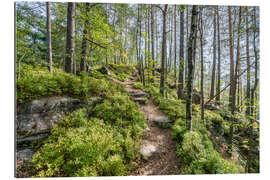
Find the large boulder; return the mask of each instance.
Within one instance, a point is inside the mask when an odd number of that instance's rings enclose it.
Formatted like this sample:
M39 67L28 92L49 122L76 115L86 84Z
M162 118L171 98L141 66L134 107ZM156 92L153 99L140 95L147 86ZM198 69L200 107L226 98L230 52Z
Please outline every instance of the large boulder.
M44 139L44 134L48 134L49 130L55 126L60 118L64 116L67 112L71 112L81 107L81 100L68 97L50 97L48 98L42 98L34 100L24 105L19 105L24 107L18 107L17 118L16 116L17 138L17 142L21 142L28 138L28 140L30 135L35 137L29 138L37 140L40 139Z
M201 102L201 96L200 92L196 89L194 87L192 95L192 103L195 104L200 104ZM184 99L187 99L187 92L185 88L184 91Z
M147 100L148 102L147 98L141 97L131 97L131 100L135 102L138 102L140 104L147 104Z
M157 152L158 148L150 143L149 141L145 140L144 140L141 146L140 153L144 160L145 158L146 160L150 157L155 153Z
M133 97L144 97L149 98L150 97L148 93L144 92L140 91L142 92L132 92L129 94Z
M204 104L204 108L210 110L215 111L213 110L218 110L218 108L213 104Z
M104 66L100 67L102 68L96 69L103 74L110 75L112 74L110 73L109 69Z
M153 120L153 122L157 125L161 127L166 127L164 128L169 127L173 124L174 121L169 119L168 118L163 116L158 116L160 117L155 117Z

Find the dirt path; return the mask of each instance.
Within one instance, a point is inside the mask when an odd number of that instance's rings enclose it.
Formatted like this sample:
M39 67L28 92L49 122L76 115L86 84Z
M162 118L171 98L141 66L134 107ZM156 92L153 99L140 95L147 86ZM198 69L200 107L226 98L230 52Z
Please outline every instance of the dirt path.
M139 164L138 168L132 171L130 175L132 176L151 175L173 175L180 174L181 171L180 160L176 153L176 145L174 141L171 136L171 130L158 127L153 121L154 118L159 117L165 117L165 114L159 110L157 106L153 104L153 99L149 99L147 104L139 106L141 110L147 117L147 125L148 127L142 137L142 142L146 142L152 146L156 147L157 151L146 160L142 160ZM144 92L141 90L133 88L133 83L137 80L133 79L130 79L124 82L117 82L125 86L125 88L129 93Z

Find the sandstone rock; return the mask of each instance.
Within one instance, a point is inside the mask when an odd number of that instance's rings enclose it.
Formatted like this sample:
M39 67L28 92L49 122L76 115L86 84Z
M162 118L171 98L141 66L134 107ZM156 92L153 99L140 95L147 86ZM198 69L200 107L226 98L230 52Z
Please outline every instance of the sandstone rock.
M169 124L174 122L166 117L160 116L155 118L154 117L153 122L158 123L162 123Z
M218 109L215 105L211 104L204 104L204 108L210 110L217 110Z
M157 152L157 147L156 147L153 145L148 141L144 140L142 145L141 146L140 154L141 154L144 159L148 159L150 157L155 153Z
M16 154L17 160L26 162L30 162L34 153L35 152L31 149L29 148L25 148L27 149L19 150Z
M143 97L131 97L131 100L135 102L138 102L140 104L146 104L146 99Z
M51 97L47 98L43 98L34 100L29 103L25 105L26 107L24 111L21 110L21 111L17 113L16 122L17 131L18 137L26 135L34 134L38 134L43 132L52 128L56 125L58 120L62 117L68 112L71 112L81 107L81 103L79 99L75 99L68 97Z
M150 97L148 93L144 92L132 92L130 95L133 97L144 97L149 98Z
M109 69L104 66L100 67L102 68L96 69L103 74L110 75L112 74L110 73Z

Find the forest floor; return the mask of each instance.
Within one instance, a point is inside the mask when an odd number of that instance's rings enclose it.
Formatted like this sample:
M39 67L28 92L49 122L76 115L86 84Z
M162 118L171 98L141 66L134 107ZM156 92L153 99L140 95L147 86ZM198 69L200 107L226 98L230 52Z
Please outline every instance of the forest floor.
M176 144L172 137L170 128L162 128L157 126L153 121L154 118L159 117L166 117L164 113L160 111L158 107L153 103L153 99L151 97L146 104L140 104L140 108L147 118L147 129L144 133L142 137L142 142L149 144L153 146L157 149L147 160L143 159L140 161L138 167L131 172L130 176L154 175L175 175L180 174L181 170L181 163L180 159L176 153L177 149L176 148ZM139 92L143 92L142 90L133 88L133 84L136 80L134 77L124 82L122 82L115 80L118 83L124 85L125 89L130 93Z

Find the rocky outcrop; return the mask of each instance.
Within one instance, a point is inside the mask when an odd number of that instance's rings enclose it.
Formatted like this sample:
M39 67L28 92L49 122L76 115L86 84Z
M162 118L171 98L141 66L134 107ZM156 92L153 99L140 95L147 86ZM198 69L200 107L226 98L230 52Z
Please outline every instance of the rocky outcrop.
M33 141L39 141L44 139L49 135L50 129L54 127L57 123L60 118L64 116L67 112L71 112L81 107L82 103L79 99L76 99L68 97L51 97L47 98L42 98L34 100L28 103L23 105L19 105L16 119L17 135L17 144L19 145Z
M132 92L130 93L131 99L132 101L137 102L140 104L145 104L147 103L147 99L150 97L149 94L142 91L138 91L140 92Z
M210 110L215 111L213 110L218 110L218 109L215 105L211 104L204 104L204 108Z
M155 153L156 153L158 149L157 148L156 146L152 145L149 141L145 140L144 140L141 146L140 153L143 158L143 159L147 160L149 158Z
M192 103L195 104L200 104L201 102L201 95L199 91L195 89L193 89L192 98ZM185 88L184 93L184 99L187 99L187 92Z
M171 120L166 117L160 116L159 117L155 117L153 120L153 122L157 125L161 127L170 127L173 123L174 121Z
M108 75L111 75L110 71L109 70L109 69L104 66L100 67L102 68L97 69L100 73Z

